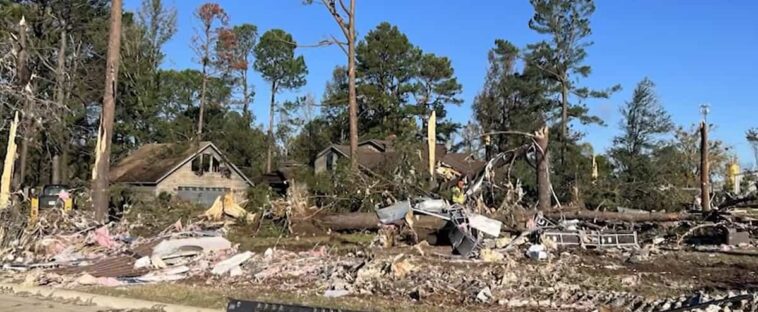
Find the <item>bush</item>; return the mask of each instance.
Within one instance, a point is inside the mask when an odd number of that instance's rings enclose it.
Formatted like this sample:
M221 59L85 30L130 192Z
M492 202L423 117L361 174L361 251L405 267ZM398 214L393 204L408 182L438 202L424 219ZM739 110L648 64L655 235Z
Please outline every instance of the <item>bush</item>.
M243 206L248 212L260 212L264 210L270 206L271 200L278 196L266 183L260 183L252 187L247 190L246 198L247 200Z

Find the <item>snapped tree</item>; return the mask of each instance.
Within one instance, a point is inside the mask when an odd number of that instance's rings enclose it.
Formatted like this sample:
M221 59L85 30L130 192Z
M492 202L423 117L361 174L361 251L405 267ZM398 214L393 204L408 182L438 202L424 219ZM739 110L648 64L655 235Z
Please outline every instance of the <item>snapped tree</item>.
M753 150L755 160L754 164L754 168L758 170L758 128L751 128L753 129L749 129L746 133L746 138Z
M92 174L92 203L95 214L95 219L99 221L104 222L107 216L109 199L108 192L109 174L111 142L113 126L115 106L115 101L119 63L119 55L121 39L122 0L113 0L111 5L110 22L110 28L106 65L105 87L104 91L103 104L95 152L95 161Z
M204 112L206 104L206 98L211 66L212 62L211 47L215 46L215 43L218 38L218 33L219 29L213 27L218 24L225 25L228 23L228 16L222 7L216 3L205 3L195 13L200 20L202 27L200 33L193 38L193 46L200 60L202 66L203 80L200 98L197 134L198 141L202 140L202 133L204 118Z
M240 98L238 101L242 107L242 116L252 123L253 117L249 107L252 102L255 93L253 87L248 80L248 74L251 66L258 34L257 26L246 23L222 30L216 45L216 52L219 56L216 64L221 70L225 79L228 79L231 83L240 93Z
M356 172L358 168L358 110L356 86L356 31L355 12L356 0L350 0L349 7L345 5L344 0L320 0L339 27L345 37L346 42L334 41L345 53L348 61L347 67L348 81L348 110L351 169ZM312 4L314 0L305 0L305 3ZM338 2L340 9L336 8Z

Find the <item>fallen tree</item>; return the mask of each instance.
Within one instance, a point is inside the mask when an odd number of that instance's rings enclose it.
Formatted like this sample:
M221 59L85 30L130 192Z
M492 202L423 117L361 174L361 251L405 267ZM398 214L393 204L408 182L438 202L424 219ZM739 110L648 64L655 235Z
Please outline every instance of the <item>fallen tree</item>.
M333 231L361 231L359 230L376 231L380 229L379 225L380 223L375 213L368 212L364 213L356 212L358 213L348 213L344 214L328 215L320 218L317 222L321 227L330 229ZM415 219L413 225L414 229L438 229L445 225L445 221L435 217L422 215L418 215L413 218Z
M584 210L576 210L574 211L555 211L544 213L545 217L552 219L568 219L591 220L613 221L634 222L668 222L690 220L698 220L702 219L702 215L689 213L659 213L655 212L647 213L627 213L600 211Z

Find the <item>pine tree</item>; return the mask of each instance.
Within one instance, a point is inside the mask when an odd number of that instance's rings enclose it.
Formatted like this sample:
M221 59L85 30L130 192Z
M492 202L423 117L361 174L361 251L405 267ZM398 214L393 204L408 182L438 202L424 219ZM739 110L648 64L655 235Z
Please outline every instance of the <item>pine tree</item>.
M632 99L621 109L622 119L621 123L622 135L614 138L614 148L610 151L616 162L617 169L625 176L626 181L644 180L648 174L643 168L649 160L649 156L661 145L659 137L672 131L674 126L670 116L659 102L654 90L655 84L650 80L646 78L639 82L633 93Z
M308 71L303 56L295 56L296 43L290 34L280 29L273 29L264 33L254 50L256 58L254 68L271 84L271 97L269 114L268 147L266 166L267 173L272 170L273 153L275 145L274 128L274 119L277 105L276 102L276 94L283 89L293 89L298 88L306 84L306 76Z
M586 49L593 43L587 39L591 34L590 19L595 10L594 0L578 0L574 1L558 0L530 0L535 12L529 23L530 28L540 34L548 35L550 40L528 45L526 58L530 66L536 67L543 71L551 80L551 92L559 95L560 107L559 117L560 123L561 163L565 162L566 147L570 139L569 126L570 118L577 118L584 123L601 123L602 121L596 117L588 115L588 110L580 101L587 98L607 98L613 92L617 91L620 87L615 85L607 90L594 90L576 85L578 78L587 78L591 72L591 67L583 63L587 55ZM576 100L571 100L572 94Z

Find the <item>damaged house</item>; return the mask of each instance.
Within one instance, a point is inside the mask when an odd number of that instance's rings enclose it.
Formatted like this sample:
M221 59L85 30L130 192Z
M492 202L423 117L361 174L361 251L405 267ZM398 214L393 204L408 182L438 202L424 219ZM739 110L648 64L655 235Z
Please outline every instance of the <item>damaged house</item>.
M229 191L233 192L236 201L244 200L247 190L254 185L235 165L231 163L217 147L212 142L199 142L201 143L167 144L145 144L122 160L110 170L110 183L123 184L131 186L138 191L156 196L162 193L167 193L182 199L209 206L219 196Z
M445 179L449 180L461 176L465 176L470 178L476 175L485 165L483 161L475 159L472 155L465 153L457 153L449 152L444 144L436 144L435 152L436 166L436 171L438 175ZM359 141L358 150L358 157L359 166L368 170L374 170L385 165L387 160L391 159L395 151L391 140L374 140ZM349 158L350 152L349 145L344 145L332 144L318 154L314 164L315 173L325 172L329 172L335 169L339 160ZM428 152L425 144L423 150L419 151L422 158L427 162L428 156Z

